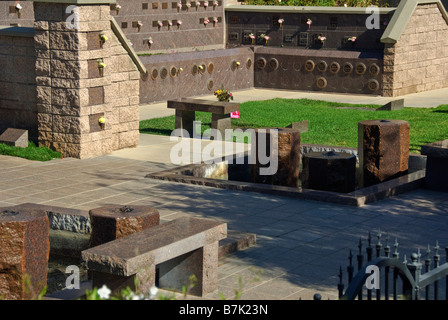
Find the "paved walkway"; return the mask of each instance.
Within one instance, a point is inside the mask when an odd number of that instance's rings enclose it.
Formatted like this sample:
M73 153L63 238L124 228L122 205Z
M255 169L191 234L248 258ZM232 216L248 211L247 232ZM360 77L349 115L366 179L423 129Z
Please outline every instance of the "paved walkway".
M154 206L159 210L163 220L170 220L184 215L211 218L227 222L229 230L256 233L258 245L228 256L219 263L219 290L227 299L232 299L242 280L242 299L311 299L315 293L320 293L323 299L336 299L339 267L346 269L350 249L356 256L358 241L362 238L364 249L367 244L366 237L370 230L376 245L376 233L379 228L383 232L382 245L386 232L390 237L389 246L398 237L400 257L408 256L419 248L424 253L429 243L433 248L437 240L442 248L448 244L448 194L421 189L361 207L354 207L268 195L211 188L152 180L144 178L148 173L174 167L169 161L169 149L173 142L167 137L141 135L141 142L137 148L117 151L109 155L83 160L69 158L42 163L0 155L0 207L29 202L74 208L89 209L111 203L118 204L142 204ZM152 110L152 116L161 115L155 106ZM213 294L206 298L218 300L219 295ZM255 91L247 90L248 97L253 98ZM144 111L151 110L150 106L143 106ZM446 260L441 249L442 261ZM284 92L282 96L295 94Z

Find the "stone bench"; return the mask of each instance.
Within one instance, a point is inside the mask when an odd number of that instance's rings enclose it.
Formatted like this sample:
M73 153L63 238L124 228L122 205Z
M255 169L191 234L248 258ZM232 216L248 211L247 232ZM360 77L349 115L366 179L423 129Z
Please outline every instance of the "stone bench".
M92 274L92 287L101 287L104 283L112 290L119 290L128 286L133 287L135 276L137 280L137 291L147 293L149 289L157 283L158 287L166 289L181 290L184 285L188 286L190 277L194 275L197 280L189 293L198 296L202 296L217 290L218 274L218 251L219 241L227 237L227 224L207 219L185 217L157 225L131 235L111 241L89 249L82 252L82 259L88 269ZM156 267L159 271L156 276Z
M225 130L231 128L231 120L230 115L232 112L239 111L239 104L230 102L214 101L186 98L182 98L180 99L167 101L167 107L170 108L175 109L175 129L183 129L187 131L190 137L194 137L194 131L195 111L209 112L212 114L211 129L217 129L224 138Z

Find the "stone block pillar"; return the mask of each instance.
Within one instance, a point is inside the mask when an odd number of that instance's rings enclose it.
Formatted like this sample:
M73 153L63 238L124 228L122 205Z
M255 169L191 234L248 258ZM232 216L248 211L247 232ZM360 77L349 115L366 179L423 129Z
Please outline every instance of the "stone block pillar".
M0 210L0 299L9 300L16 300L36 298L39 293L43 290L47 283L48 260L50 251L49 234L49 221L45 211L33 209L17 209L11 208Z
M408 122L401 120L367 120L358 123L358 152L360 171L360 185L364 187L383 182L390 179L398 177L404 174L408 171L409 155L409 138L410 126Z
M35 20L34 24L35 30L36 74L38 113L38 140L40 146L46 146L62 152L64 157L86 158L106 154L117 149L136 146L138 142L138 115L139 74L131 59L111 29L110 1L98 0L35 0L34 4ZM101 123L100 119L105 119L105 124Z
M356 156L348 153L331 151L329 152L312 152L303 155L302 160L303 164L302 175L302 187L304 188L346 193L354 191L356 186Z
M157 209L149 206L131 206L107 205L89 211L92 230L90 242L90 247L96 246L140 231L159 224L160 220L160 215Z
M256 140L251 142L252 155L256 160L251 160L255 163L251 165L252 182L294 187L298 186L300 158L300 131L290 128L268 128L266 129L256 129L255 133L251 138ZM273 171L265 175L262 170Z

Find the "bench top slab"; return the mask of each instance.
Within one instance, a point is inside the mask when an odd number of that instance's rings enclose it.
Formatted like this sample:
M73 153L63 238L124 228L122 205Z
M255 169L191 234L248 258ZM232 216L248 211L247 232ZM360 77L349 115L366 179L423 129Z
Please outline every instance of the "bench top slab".
M125 237L114 240L106 243L83 251L82 257L88 269L123 276L130 276L135 274L146 266L153 266L223 239L227 237L227 224L208 219L187 217L183 217L144 230Z
M213 101L201 99L185 98L180 98L182 99L170 100L167 101L167 107L179 110L186 111L195 111L210 112L216 114L228 114L239 110L239 103L228 102L218 101Z

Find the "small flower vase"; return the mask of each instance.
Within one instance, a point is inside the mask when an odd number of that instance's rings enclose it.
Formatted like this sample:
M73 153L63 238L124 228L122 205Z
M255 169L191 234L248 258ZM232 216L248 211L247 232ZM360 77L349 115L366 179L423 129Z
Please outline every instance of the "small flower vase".
M100 117L98 121L101 129L104 130L105 128L106 119L104 117Z

